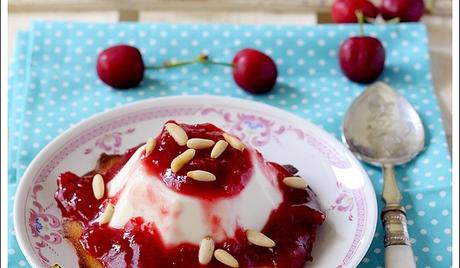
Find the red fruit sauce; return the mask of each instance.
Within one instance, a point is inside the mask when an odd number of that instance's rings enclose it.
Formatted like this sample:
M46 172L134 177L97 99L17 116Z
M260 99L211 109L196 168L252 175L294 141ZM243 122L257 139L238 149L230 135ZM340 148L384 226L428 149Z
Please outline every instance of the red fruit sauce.
M252 165L248 150L239 151L233 148L229 145L223 154L216 159L210 159L210 153L213 148L195 150L195 155L192 160L180 169L178 173L174 173L169 169L171 162L174 158L188 149L187 146L179 146L164 128L157 138L157 143L153 152L147 157L143 158L144 163L149 171L161 178L169 188L181 193L198 197L205 199L211 199L229 197L236 195L245 187L252 175ZM223 131L212 124L208 124L190 125L183 124L179 125L185 130L189 139L196 138L210 139L216 142L223 139L222 135ZM204 170L213 173L218 179L214 181L205 183L186 178L187 172L192 170Z
M86 250L108 267L204 267L198 263L198 245L182 244L172 247L165 246L159 233L153 223L144 222L141 217L133 218L125 225L124 229L114 229L105 224L100 226L95 220L100 214L107 201L96 200L92 191L92 173L80 177L70 172L65 172L58 179L58 188L55 197L65 218L82 222L84 229L80 241ZM284 199L277 209L272 212L262 232L276 242L276 246L272 249L251 245L247 240L243 229L238 229L235 236L216 244L216 248L225 249L238 260L240 267L303 267L307 261L312 261L311 252L317 229L325 219L325 215L306 204L314 200L313 191L289 188L282 183L284 177L293 175L280 165L268 162L267 164L277 170L277 177ZM155 150L148 156L142 158L143 164L147 166L149 171L159 176L170 189L183 194L210 200L221 198L230 198L240 192L251 179L252 165L248 150L239 151L229 146L218 159L210 160L209 155L212 148L197 150L194 159L185 166L176 174L169 171L170 162L176 156L187 149L186 146L179 146L164 128L157 138ZM197 137L211 139L215 141L222 139L222 130L210 124L188 125L180 124L190 138ZM129 159L138 147L129 150L102 175L106 183L111 180ZM192 169L201 169L214 173L218 179L213 182L198 182L187 178L185 174ZM227 267L214 258L207 267Z

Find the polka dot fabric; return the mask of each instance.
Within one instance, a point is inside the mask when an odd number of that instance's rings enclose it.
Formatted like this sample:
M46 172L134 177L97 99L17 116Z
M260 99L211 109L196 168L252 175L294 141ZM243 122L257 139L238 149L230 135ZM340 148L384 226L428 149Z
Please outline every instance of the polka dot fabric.
M36 22L30 31L18 35L15 58L12 63L9 92L10 106L9 130L10 134L9 155L9 206L11 214L16 185L28 164L41 149L64 130L98 112L138 100L173 95L196 95L200 94L223 95L259 101L279 107L314 122L339 138L342 119L346 110L354 98L363 91L364 86L350 82L341 73L337 59L338 48L342 40L358 33L358 27L351 25L283 26L145 24L85 24ZM427 132L426 148L416 160L396 169L406 206L409 227L418 267L451 267L451 164L438 104L432 86L426 31L422 24L401 24L383 26L366 25L366 32L382 40L387 53L386 68L380 79L392 85L414 105L422 118ZM277 86L269 94L261 96L249 95L235 85L229 67L194 65L166 70L148 70L140 88L123 91L114 90L100 82L95 71L96 55L105 48L120 43L135 45L140 49L146 65L157 65L167 60L193 58L204 51L216 60L229 62L239 49L249 47L261 50L273 57L278 67L279 75ZM384 267L383 229L379 222L374 240L360 267ZM18 247L10 217L9 261L10 267L29 266ZM378 168L364 165L378 194L382 189L382 174ZM379 209L383 206L379 198Z

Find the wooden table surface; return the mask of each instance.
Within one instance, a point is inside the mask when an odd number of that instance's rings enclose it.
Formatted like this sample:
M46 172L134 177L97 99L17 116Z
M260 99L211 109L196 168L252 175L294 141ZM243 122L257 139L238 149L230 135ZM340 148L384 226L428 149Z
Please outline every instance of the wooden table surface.
M290 1L271 0L267 2L274 2L279 3L270 7L266 1L247 1L253 3L246 8L240 7L244 0L237 0L233 9L219 9L215 2L208 8L190 8L190 3L203 2L199 0L190 1L187 8L175 6L164 1L155 0L149 3L157 3L156 9L151 6L144 11L139 12L130 10L126 8L121 12L108 9L113 1L101 0L92 1L86 0L79 1L81 4L79 8L55 9L52 5L56 5L59 1L11 0L9 4L10 10L8 21L8 39L9 59L14 51L15 38L18 31L29 29L32 21L37 20L79 21L88 22L116 22L122 20L134 20L144 22L170 22L195 23L199 22L214 23L283 24L298 24L309 25L328 20L326 13L329 8L323 3L330 4L330 1L318 0L309 1L316 3L317 10L305 8L301 9L295 8L295 4L303 1L295 0L289 5L281 5L281 3ZM432 74L434 86L442 112L445 131L450 147L452 146L452 47L452 20L449 11L449 1L440 1L442 7L437 15L424 17L423 22L427 25L430 42L429 46L432 64ZM216 1L225 7L230 0L225 1ZM90 2L96 3L94 10L90 10ZM36 3L49 3L49 5L30 5ZM67 0L60 2L65 4L72 1ZM257 3L262 7L257 10ZM123 6L130 7L125 4Z

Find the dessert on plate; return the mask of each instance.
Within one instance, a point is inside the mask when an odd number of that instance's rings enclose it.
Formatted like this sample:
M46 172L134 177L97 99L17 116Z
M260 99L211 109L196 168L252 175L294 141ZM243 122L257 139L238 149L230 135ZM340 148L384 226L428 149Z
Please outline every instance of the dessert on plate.
M82 176L69 172L62 173L57 180L58 186L55 197L65 220L64 227L65 236L76 249L81 267L304 267L312 258L311 253L317 230L325 218L316 201L316 197L303 178L296 176L297 170L291 166L266 161L260 152L247 146L236 137L209 123L190 125L167 121L158 137L148 139L146 143L128 150L122 155L101 154L94 169Z

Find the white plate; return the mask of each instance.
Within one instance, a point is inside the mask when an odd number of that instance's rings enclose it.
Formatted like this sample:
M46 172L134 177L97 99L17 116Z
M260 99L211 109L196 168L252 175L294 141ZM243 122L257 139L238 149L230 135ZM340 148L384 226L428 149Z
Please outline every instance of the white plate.
M54 263L63 264L65 268L77 267L77 257L72 246L61 235L61 215L53 196L57 188L56 179L59 174L70 170L80 175L91 169L101 152L117 153L134 146L159 132L164 122L171 119L186 123L210 122L238 136L247 143L260 150L268 160L296 166L300 171L300 175L307 178L312 189L317 193L322 210L326 213L327 219L320 229L314 247L313 254L314 260L308 267L356 267L365 254L373 238L377 219L377 212L375 192L367 175L360 164L346 148L329 134L312 124L285 111L263 104L231 98L204 96L174 97L152 99L123 106L93 117L77 125L61 135L40 152L27 169L17 191L14 210L14 222L19 244L25 256L33 267L48 267Z

